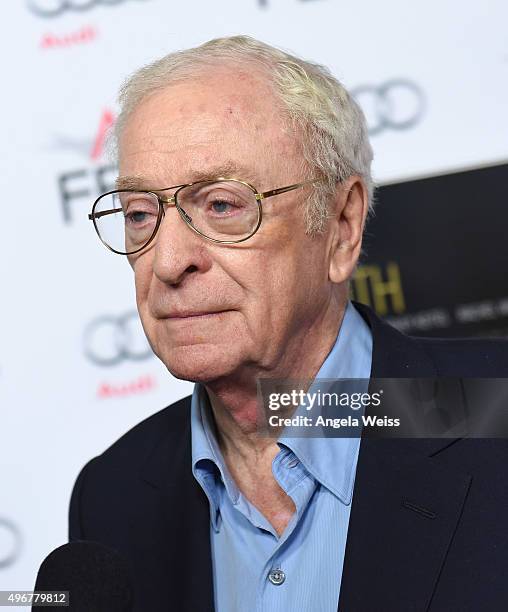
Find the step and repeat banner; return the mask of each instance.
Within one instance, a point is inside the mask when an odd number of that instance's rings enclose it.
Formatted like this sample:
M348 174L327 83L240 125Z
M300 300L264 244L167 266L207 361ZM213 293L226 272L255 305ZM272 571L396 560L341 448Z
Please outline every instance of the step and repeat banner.
M2 5L5 27L0 42L3 60L2 131L2 224L0 357L0 589L32 589L38 564L49 551L66 541L68 501L79 468L139 421L191 391L192 385L172 378L149 350L136 313L132 273L126 261L100 246L87 215L97 194L112 187L117 169L108 155L105 136L117 116L116 94L121 83L133 70L169 52L225 35L248 34L325 65L352 91L366 113L375 154L374 175L379 185L378 213L367 229L365 258L353 284L353 294L408 333L440 335L508 335L507 247L505 238L508 173L508 42L505 29L508 7L504 0L475 2L433 0L419 5L402 1L280 0L20 0Z

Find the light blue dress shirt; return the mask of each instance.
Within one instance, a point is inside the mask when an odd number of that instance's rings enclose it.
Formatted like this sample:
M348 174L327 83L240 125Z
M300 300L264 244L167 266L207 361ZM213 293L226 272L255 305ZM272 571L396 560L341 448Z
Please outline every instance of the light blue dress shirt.
M272 471L281 488L293 499L296 511L280 537L265 517L240 492L229 472L217 443L211 410L205 388L198 384L194 388L191 411L192 453L193 474L209 498L211 520L210 531L216 612L337 612L352 497L360 442L359 438L304 437L292 438L281 436L278 440L280 451L273 460ZM349 302L335 343L315 378L370 378L372 357L372 338L369 327Z

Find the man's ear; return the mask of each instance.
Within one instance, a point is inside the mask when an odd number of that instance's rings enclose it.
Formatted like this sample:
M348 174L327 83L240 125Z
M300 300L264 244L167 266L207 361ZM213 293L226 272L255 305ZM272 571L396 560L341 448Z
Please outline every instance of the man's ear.
M368 198L367 189L361 177L355 175L339 184L334 200L330 204L330 226L329 279L335 283L342 283L349 279L353 273L361 251L362 239L368 208Z

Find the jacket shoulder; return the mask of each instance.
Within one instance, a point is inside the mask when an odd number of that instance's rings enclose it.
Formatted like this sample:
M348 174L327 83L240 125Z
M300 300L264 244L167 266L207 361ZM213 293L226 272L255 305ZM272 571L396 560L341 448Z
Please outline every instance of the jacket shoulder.
M489 378L496 377L508 377L508 339L457 338L426 338L406 335L376 315L372 309L358 302L352 302L371 329L373 340L373 376L379 378L412 377L416 378L445 377Z
M101 484L126 482L137 476L141 468L161 441L165 440L169 446L174 448L189 434L190 440L190 417L191 395L176 402L148 417L130 429L99 455L89 460L81 470L74 487L75 490L81 490L87 481L88 485L92 479L97 485Z
M417 342L426 353L431 357L440 376L461 377L508 377L508 339L454 338L434 338L410 337L413 341Z
M102 453L88 461L79 473L72 491L69 510L69 540L82 539L86 534L84 527L86 515L90 525L90 516L97 516L97 525L104 519L105 506L114 510L108 514L122 513L121 508L117 508L117 502L122 505L125 499L131 499L143 467L161 441L165 441L169 448L177 449L183 440L190 439L190 412L191 400L190 396L184 398L148 417L125 433Z
M156 443L167 435L180 437L190 426L190 416L191 396L187 396L150 416L134 426L113 443L100 455L95 458L107 463L120 463L124 466L142 461L151 451Z

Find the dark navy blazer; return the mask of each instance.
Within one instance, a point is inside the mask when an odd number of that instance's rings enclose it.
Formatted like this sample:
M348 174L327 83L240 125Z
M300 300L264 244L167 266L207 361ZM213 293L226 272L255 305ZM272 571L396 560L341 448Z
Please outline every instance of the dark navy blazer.
M362 439L356 478L339 602L339 612L508 612L508 441L501 439L406 439L379 440ZM71 496L69 538L95 540L117 549L130 563L135 591L135 611L212 612L214 606L208 499L191 472L190 396L145 419L82 469ZM369 308L354 304L370 326L373 336L372 377L508 377L508 342L503 340L422 339L406 336L380 320Z

